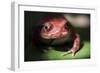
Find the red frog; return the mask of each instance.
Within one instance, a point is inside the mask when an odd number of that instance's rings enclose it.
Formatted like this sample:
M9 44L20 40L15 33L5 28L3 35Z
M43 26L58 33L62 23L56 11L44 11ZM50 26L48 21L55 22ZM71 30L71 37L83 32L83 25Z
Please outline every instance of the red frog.
M65 28L65 24L66 26L70 25L67 23L69 23L67 19L67 17L66 19L63 15L59 15L53 14L55 15L51 15L47 17L46 17L42 20L45 20L43 22L43 26L40 33L40 36L45 39L54 39L59 40L60 39L67 38L71 32L72 35L70 35L74 37L73 45L71 49L67 51L63 54L64 56L70 53L72 53L72 55L73 57L78 50L79 50L80 46L80 36L72 30L71 29L67 27L68 28ZM65 41L67 41L66 39Z

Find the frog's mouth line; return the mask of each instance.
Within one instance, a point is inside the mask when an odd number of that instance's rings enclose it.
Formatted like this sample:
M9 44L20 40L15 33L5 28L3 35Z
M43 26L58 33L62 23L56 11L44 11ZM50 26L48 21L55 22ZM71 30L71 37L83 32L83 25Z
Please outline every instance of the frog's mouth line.
M45 39L60 39L65 37L68 36L68 32L64 32L59 35L57 34L58 35L48 34L41 34L41 37Z
M56 44L57 45L65 43L71 41L73 41L74 37L72 36L70 36L72 35L68 33L68 35L66 35L60 38L55 38L57 39L53 38L50 38L48 39L41 36L40 39L41 42L47 44L51 44L51 42L54 46Z

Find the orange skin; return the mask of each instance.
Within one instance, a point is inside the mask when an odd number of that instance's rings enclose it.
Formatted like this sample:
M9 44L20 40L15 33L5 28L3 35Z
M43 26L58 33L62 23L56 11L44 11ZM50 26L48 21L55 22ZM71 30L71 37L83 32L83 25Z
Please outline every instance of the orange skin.
M56 17L52 18L54 17L50 18L44 22L44 26L41 31L41 34L40 34L42 38L49 39L59 39L60 38L68 35L68 32L69 34L71 30L69 29L67 29L64 27L67 22L68 24L68 20L66 18L62 17L58 16L60 17ZM74 42L72 48L68 51L63 54L64 56L70 53L72 53L72 55L73 57L78 50L79 50L80 44L80 36L78 34L74 33L72 34L77 37L74 39Z

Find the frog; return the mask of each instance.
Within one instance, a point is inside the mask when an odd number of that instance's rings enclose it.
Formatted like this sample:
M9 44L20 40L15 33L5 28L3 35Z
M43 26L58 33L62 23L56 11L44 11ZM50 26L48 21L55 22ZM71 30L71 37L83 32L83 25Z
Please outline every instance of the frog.
M59 14L54 14L46 16L45 16L42 23L43 27L41 29L40 34L41 38L48 40L58 40L56 41L63 39L63 42L67 42L69 37L73 37L73 42L71 48L67 51L62 54L64 56L66 56L68 54L72 54L72 56L76 56L74 55L79 51L80 47L80 41L81 43L80 39L80 35L79 34L74 31L76 30L71 29L70 26L72 24L68 24L70 23L66 17L63 16L65 15Z

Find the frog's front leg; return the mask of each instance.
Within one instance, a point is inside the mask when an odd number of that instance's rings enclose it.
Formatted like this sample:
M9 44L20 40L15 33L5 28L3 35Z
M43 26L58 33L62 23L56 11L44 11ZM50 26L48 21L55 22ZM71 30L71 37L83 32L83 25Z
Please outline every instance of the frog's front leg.
M80 46L80 36L77 34L75 34L76 37L73 44L72 48L68 51L63 54L63 56L68 55L66 54L72 53L72 55L73 57L78 50L79 50Z

